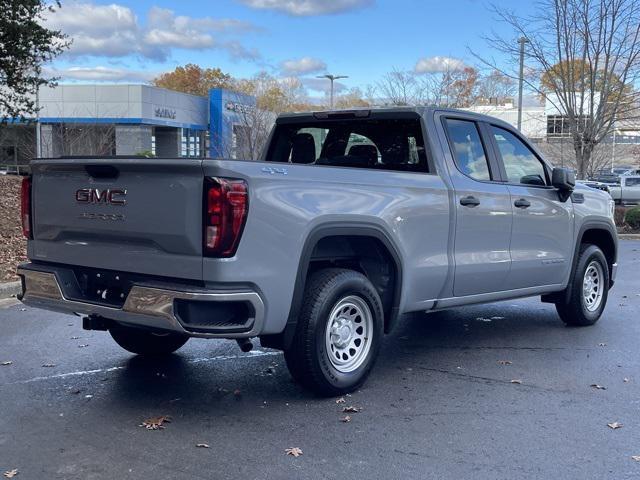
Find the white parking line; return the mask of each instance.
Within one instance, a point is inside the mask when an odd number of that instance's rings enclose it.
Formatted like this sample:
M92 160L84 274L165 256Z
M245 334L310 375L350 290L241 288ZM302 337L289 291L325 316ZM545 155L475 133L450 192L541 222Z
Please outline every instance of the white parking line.
M92 375L111 372L126 369L126 366L116 366L108 368L70 372L44 376L35 377L28 379L11 382L0 385L0 387L9 385L26 384L43 381L62 379L70 377ZM271 351L253 350L247 354L239 355L227 355L211 357L204 357L192 359L186 362L192 364L240 359L247 359L256 357L282 355L282 352L276 351Z

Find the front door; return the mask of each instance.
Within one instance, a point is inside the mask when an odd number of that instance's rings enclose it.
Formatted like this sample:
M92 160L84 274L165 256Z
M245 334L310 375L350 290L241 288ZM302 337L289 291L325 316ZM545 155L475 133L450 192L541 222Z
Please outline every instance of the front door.
M513 224L510 247L512 267L507 280L510 288L521 288L559 284L563 282L569 273L574 246L573 239L574 222L572 201L561 202L556 189L550 186L549 172L544 164L527 144L512 131L491 125L489 128L497 149L502 174L507 181L513 212Z
M506 279L509 273L511 263L509 249L512 221L511 199L507 186L498 182L499 174L495 160L483 143L480 134L480 126L476 121L460 118L446 118L444 122L453 161L449 167L454 189L456 214L454 257L455 261L454 296L465 296L505 290L509 288Z

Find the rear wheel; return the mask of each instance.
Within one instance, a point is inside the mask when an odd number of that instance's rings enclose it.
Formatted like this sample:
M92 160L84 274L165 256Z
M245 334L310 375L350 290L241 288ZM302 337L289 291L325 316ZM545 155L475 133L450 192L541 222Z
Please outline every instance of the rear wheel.
M343 269L332 268L318 271L309 278L305 290L302 310L299 316L295 335L291 347L285 351L285 360L294 379L317 394L329 396L347 393L356 389L365 381L375 362L383 334L383 310L379 295L369 280L359 272Z
M171 332L157 332L119 325L110 328L109 332L118 345L129 352L142 355L156 355L171 354L183 346L190 337Z
M567 325L576 326L587 326L595 324L603 313L608 297L609 283L609 272L607 260L602 251L595 245L586 244L581 246L577 264L568 287L569 293L568 301L561 301L556 303L556 309L560 317Z

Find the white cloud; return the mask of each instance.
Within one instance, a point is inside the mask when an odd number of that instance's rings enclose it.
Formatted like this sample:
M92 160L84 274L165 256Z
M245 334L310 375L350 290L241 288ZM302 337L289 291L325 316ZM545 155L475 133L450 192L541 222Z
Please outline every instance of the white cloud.
M427 57L419 59L414 68L415 73L423 74L428 73L439 73L449 71L461 70L466 67L465 63L461 60L455 58L443 56L434 56L432 57Z
M50 14L45 23L68 34L73 40L70 50L65 55L72 57L89 56L112 57L124 57L130 55L137 55L158 60L165 60L170 56L172 49L177 48L194 50L219 49L225 50L233 57L257 59L257 53L244 47L236 40L230 40L228 35L241 34L257 29L249 23L233 19L205 17L197 18L178 15L168 9L153 7L148 11L146 24L141 23L133 11L128 7L116 4L96 5L92 3L70 2Z
M307 74L325 71L327 67L326 63L319 59L308 57L301 57L303 58L287 60L281 63L281 68L284 73L291 75Z
M148 82L159 74L156 72L131 70L124 68L116 68L101 66L93 67L71 67L63 69L47 68L45 73L50 76L59 77L62 81L71 80L98 82L102 81L115 82Z
M328 79L318 78L300 78L300 80L305 87L311 90L324 93L329 94L330 90L330 82ZM334 93L336 94L347 90L347 86L339 81L334 81Z
M373 4L375 0L238 0L242 3L252 8L260 9L275 10L295 16L308 16L334 14L360 9Z

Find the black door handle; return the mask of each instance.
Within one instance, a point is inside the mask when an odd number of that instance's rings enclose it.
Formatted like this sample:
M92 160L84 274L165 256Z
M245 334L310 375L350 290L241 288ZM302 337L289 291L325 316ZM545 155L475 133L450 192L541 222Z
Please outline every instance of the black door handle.
M524 199L519 199L514 202L514 206L518 208L525 209L531 206L531 204L528 200Z
M463 206L471 207L472 208L477 206L480 205L480 200L473 196L468 196L460 199L460 204Z

